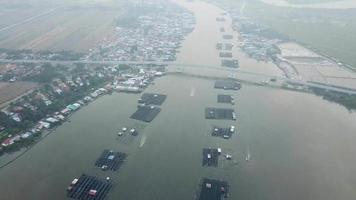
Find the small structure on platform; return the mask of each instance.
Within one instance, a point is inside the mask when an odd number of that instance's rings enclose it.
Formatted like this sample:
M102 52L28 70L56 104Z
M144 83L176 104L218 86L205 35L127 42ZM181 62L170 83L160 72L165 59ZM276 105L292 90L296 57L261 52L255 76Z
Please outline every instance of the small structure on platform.
M230 60L226 59L222 59L224 60L221 60L221 65L224 67L234 68L238 68L239 67L239 63L238 60L234 59Z
M219 154L218 149L212 148L205 148L204 147L203 152L202 166L209 166L216 167L218 166L218 162L220 153Z
M236 130L235 126L231 126L227 128L215 127L213 127L211 131L211 135L217 137L221 137L225 139L227 139L231 138L234 133L236 132Z
M234 110L235 109L223 108L212 108L210 107L205 109L205 118L208 119L223 119L232 120L236 120L236 114Z
M233 90L237 90L241 89L241 84L239 82L229 79L224 79L222 80L216 80L215 83L214 87L217 89Z
M165 100L167 96L166 95L150 93L144 93L138 101L138 103L148 105L162 105Z
M227 198L228 198L229 186L227 182L218 180L203 178L200 183L200 190L199 197L196 199L201 200L223 200Z
M220 52L219 55L221 58L232 58L232 53L230 52Z
M234 101L234 99L232 95L228 95L218 94L217 98L217 102L220 103L228 103L232 104L236 103Z
M158 115L161 110L161 108L153 106L139 106L136 112L132 114L130 118L146 122L150 122Z
M67 189L67 197L72 199L81 200L104 200L112 187L112 183L111 182L107 180L103 180L93 176L89 176L84 174L78 179L74 179L71 183Z
M95 166L100 168L105 171L106 170L110 170L115 171L119 169L121 167L125 160L127 156L127 154L126 153L118 152L114 152L110 150L104 150L100 157L99 157L95 163Z

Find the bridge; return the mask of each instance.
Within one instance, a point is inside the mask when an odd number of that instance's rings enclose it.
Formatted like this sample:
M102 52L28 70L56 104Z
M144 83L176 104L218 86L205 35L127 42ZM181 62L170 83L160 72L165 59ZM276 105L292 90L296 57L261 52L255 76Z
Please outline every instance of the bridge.
M283 81L287 82L291 84L298 85L305 87L311 87L323 89L331 91L339 92L352 95L356 95L356 89L350 88L345 88L331 85L324 83L309 82L304 80L298 80L285 77L273 76L261 73L258 73L239 69L222 67L213 65L193 64L165 61L116 61L112 60L108 61L71 60L46 60L36 59L31 60L29 59L16 60L8 59L0 59L0 63L16 63L20 64L29 63L41 64L46 63L50 63L54 65L65 65L82 64L105 65L119 65L123 64L132 65L164 65L169 68L173 67L177 67L182 70L187 69L193 69L198 68L206 70L224 71L228 72L232 75L251 75L260 78L264 80L269 79L274 79L278 81Z

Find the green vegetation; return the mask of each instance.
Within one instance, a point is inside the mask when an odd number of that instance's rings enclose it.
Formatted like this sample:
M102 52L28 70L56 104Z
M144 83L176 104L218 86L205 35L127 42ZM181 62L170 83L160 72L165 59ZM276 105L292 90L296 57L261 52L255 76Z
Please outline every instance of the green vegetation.
M350 95L343 93L336 92L324 90L325 89L312 88L312 90L316 95L324 97L322 98L329 101L337 103L345 107L349 110L352 111L356 111L356 95Z

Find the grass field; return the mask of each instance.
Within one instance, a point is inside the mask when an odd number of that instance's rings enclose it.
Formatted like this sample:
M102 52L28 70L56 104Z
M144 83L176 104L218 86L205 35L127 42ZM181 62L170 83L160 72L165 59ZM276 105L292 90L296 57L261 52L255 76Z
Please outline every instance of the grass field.
M2 107L4 103L5 103L37 87L37 84L28 82L24 82L18 81L19 82L12 83L4 82L0 82L0 107Z
M32 4L28 8L21 6L22 4L13 4L0 8L0 48L21 49L46 50L71 50L84 52L95 45L107 34L112 30L114 20L120 13L120 9L119 2L107 0L98 1L89 1L92 3L84 3L88 1L72 1L75 3L65 4Z

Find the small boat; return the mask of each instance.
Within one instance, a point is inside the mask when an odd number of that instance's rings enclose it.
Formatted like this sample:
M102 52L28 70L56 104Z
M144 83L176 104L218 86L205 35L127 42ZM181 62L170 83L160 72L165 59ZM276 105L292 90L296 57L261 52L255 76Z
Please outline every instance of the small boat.
M123 126L122 131L126 132L124 131L127 131L127 129L128 128L124 127Z
M123 134L123 132L118 132L118 136L122 136Z
M228 154L226 154L225 157L227 160L231 160L232 159L232 155Z
M251 156L250 157L249 147L247 150L247 154L245 160L248 161L249 161Z

